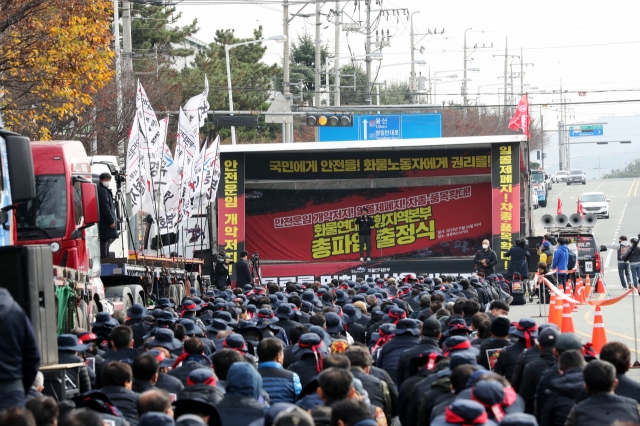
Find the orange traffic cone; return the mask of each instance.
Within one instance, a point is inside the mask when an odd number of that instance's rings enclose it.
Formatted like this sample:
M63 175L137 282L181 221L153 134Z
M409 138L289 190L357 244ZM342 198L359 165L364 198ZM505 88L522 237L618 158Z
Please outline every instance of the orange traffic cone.
M577 279L576 281L575 298L582 303L585 303L584 294L584 289L583 284L581 279Z
M547 323L554 323L555 312L556 296L554 292L551 292L551 296L550 298L548 315L547 319Z
M561 328L561 333L569 332L573 333L575 332L572 317L572 313L571 304L567 301L563 301L563 308Z
M593 348L596 354L599 354L603 346L607 343L607 339L600 305L595 305L594 323L593 327L592 338Z
M606 293L603 282L601 277L600 276L597 282L596 293Z
M571 290L571 284L569 279L565 284L565 295L572 298L573 296ZM571 311L575 310L574 309L573 303L569 302L568 302L570 306Z
M561 328L563 319L563 300L561 297L557 296L556 297L555 307L553 309L553 318L551 322L555 324L560 328Z
M592 286L591 288L590 278L589 275L586 275L585 295L586 299L588 299L591 295Z

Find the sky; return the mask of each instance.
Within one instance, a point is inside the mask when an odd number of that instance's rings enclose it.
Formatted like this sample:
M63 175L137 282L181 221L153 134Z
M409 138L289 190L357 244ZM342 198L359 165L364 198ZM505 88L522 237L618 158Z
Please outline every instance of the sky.
M502 85L479 87L503 82L504 55L506 42L508 37L508 55L519 55L508 59L514 73L520 71L520 62L525 63L523 81L530 98L532 116L537 119L544 114L545 129L557 129L561 84L567 104L567 122L575 123L599 122L607 117L640 115L640 76L638 72L640 52L640 34L637 30L637 19L640 15L640 1L616 0L608 2L589 0L540 0L536 1L490 0L479 2L453 0L436 2L400 0L383 0L381 5L373 3L373 10L406 8L412 14L417 48L424 46L424 53L415 52L415 60L425 60L428 66L416 66L416 70L426 77L430 72L451 70L462 78L464 34L467 28L466 36L470 61L468 67L481 69L468 75L469 102L495 105L502 102ZM217 29L234 29L237 37L251 37L254 29L262 24L265 37L282 34L282 6L275 0L185 0L176 7L183 15L182 24L197 18L200 30L195 36L202 41L211 42ZM390 65L410 62L410 23L407 15L394 16L390 13L379 20L379 28L391 34L391 46L382 49L384 67L379 70L377 82L409 81L410 65ZM340 54L364 54L365 35L341 32ZM336 7L333 1L322 5L322 41L333 52L335 32L333 23L325 14ZM437 101L461 101L461 83L444 81L437 86ZM290 25L290 38L294 40L307 30L315 38L315 15L308 18L295 17ZM343 22L365 21L364 1L360 10L351 2L340 2L345 16ZM268 49L264 62L282 64L282 44L267 42ZM626 139L640 135L640 129L632 122L617 128L615 134ZM609 144L609 152L630 152L634 146ZM513 81L516 102L520 91L520 76ZM315 13L315 4L308 4L301 13ZM301 8L299 4L290 6L290 14ZM423 35L437 29L438 35ZM373 21L379 12L371 12ZM474 45L487 47L473 50ZM374 61L374 77L377 69ZM549 144L554 143L552 134Z

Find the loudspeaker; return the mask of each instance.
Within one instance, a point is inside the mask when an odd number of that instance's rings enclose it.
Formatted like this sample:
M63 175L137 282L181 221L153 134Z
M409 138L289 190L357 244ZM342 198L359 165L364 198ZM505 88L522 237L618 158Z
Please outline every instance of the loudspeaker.
M562 214L555 216L555 222L556 226L560 227L564 227L566 226L568 222L568 218L566 215Z
M58 363L57 341L57 323L53 279L52 253L49 245L34 245L32 246L14 246L0 247L0 286L6 288L28 316L30 320L38 341L41 353L41 365L45 366Z
M205 264L202 267L202 275L208 275L212 278L214 276L215 266L215 260L211 249L207 249L203 250L194 250L193 254L194 258L203 259Z
M595 214L591 213L587 214L586 214L584 218L584 224L587 226L591 227L595 226L597 222L597 218Z
M17 203L21 203L29 201L36 197L35 180L33 161L29 138L19 135L15 133L2 130L0 134L6 141L7 160L10 165L9 172L9 177L11 184L11 190L12 202Z
M583 221L583 219L581 215L577 213L573 213L569 218L569 223L570 223L572 227L578 227L582 225Z
M554 222L554 217L548 214L544 214L540 219L540 222L542 226L546 228L549 227L553 226Z

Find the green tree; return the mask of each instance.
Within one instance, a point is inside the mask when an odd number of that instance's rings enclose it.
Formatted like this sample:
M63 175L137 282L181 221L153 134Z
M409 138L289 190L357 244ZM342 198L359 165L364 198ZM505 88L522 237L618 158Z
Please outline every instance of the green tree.
M295 84L303 83L303 101L309 101L314 97L315 89L315 43L311 35L306 31L297 37L297 41L291 42L290 57L290 75L289 79L290 83ZM325 60L329 55L329 51L327 45L321 45L321 63L320 67L322 71L321 81L324 82L325 64ZM292 87L292 92L299 92L299 88L297 89Z
M640 158L633 161L625 166L621 168L611 170L611 172L604 175L603 174L603 178L610 178L608 179L617 178L633 178L640 177Z
M340 67L340 73L341 77L340 84L340 101L341 105L364 105L366 98L366 74L362 66L358 63L353 63ZM353 86L355 77L355 89L343 87L346 86Z
M380 105L402 105L411 104L412 98L410 89L408 84L404 82L397 82L395 81L388 84L381 85L380 90Z

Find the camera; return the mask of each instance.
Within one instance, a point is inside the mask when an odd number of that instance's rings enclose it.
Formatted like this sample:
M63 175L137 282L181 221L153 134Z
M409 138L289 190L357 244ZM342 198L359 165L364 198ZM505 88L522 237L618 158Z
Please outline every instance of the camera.
M260 259L259 258L259 254L260 253L256 252L252 254L251 258L251 262L254 263L258 263Z

